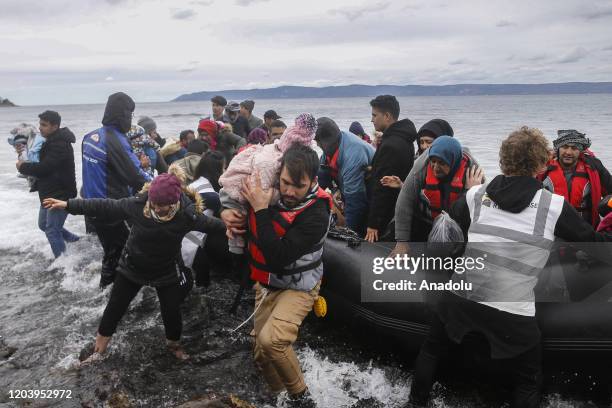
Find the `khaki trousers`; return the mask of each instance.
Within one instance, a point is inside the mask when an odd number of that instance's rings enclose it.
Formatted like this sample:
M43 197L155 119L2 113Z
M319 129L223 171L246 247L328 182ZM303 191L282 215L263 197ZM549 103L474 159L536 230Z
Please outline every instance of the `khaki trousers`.
M297 357L292 347L298 335L299 327L306 316L312 309L314 301L318 295L320 284L318 284L309 292L288 289L284 290L269 290L264 300L254 316L255 336L254 360L272 391L276 393L286 390L293 395L301 393L307 388L303 376ZM263 296L263 287L256 282L256 308Z

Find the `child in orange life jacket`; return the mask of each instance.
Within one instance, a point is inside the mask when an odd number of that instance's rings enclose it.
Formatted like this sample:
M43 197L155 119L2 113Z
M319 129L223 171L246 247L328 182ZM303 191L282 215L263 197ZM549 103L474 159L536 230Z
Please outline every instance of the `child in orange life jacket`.
M220 193L221 204L225 208L237 209L244 214L247 214L248 204L241 192L244 181L248 182L252 187L254 182L250 177L254 172L258 171L263 189L276 189L273 199L273 204L279 200L278 188L282 154L294 144L301 144L310 147L313 141L317 125L314 116L305 112L296 118L294 126L289 127L277 141L268 145L254 145L235 156L225 172L219 179L222 189ZM235 268L242 268L244 261L242 255L246 244L243 236L233 235L228 229L228 244L230 253L241 257L234 257Z

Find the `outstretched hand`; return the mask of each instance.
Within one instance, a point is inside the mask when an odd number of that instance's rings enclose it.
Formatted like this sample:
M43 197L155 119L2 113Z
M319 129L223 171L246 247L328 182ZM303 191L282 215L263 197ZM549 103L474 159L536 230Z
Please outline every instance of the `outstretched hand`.
M43 200L43 207L47 209L59 209L63 210L67 208L67 202L65 201L55 199L51 198L47 198Z
M403 183L399 177L397 176L391 175L393 176L386 176L382 177L380 181L383 186L397 189L401 189L403 185Z
M255 180L255 184L252 188L247 181L243 181L242 195L249 203L253 209L254 212L256 212L263 209L267 209L274 193L274 189L270 188L266 190L262 189L261 179L259 173L254 174Z

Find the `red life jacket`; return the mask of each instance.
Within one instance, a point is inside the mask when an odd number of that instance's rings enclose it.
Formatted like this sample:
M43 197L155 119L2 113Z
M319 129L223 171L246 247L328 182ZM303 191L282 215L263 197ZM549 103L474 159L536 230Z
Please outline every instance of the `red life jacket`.
M332 158L328 157L326 159L326 163L328 166L330 170L330 174L333 179L333 180L337 181L337 178L339 170L338 166L339 148L337 148L335 152L331 157Z
M568 192L568 184L564 172L562 168L557 160L549 161L547 170L542 179L549 178L553 184L554 193L563 196L578 212L591 211L591 221L594 228L599 224L599 215L597 210L597 206L602 197L600 178L598 172L585 162L583 154L581 154L577 163L572 177L570 190ZM590 209L583 207L584 190L590 182L591 207Z
M428 203L431 213L432 219L434 219L442 212L443 208L442 197L439 180L435 175L431 166L428 163L424 187L421 192L427 197ZM467 156L463 155L460 166L455 173L450 183L448 207L458 199L465 190L465 180L466 178L469 160Z
M251 279L267 285L271 285L271 280L278 272L270 269L262 252L257 245L258 234L256 220L254 211L250 208L248 217L249 235L248 247L249 253L249 264L251 275ZM299 215L319 200L324 200L328 203L330 210L332 207L332 198L329 194L319 187L316 193L316 197L297 210L286 210L278 208L271 208L270 211L273 226L277 237L282 238L293 223L298 215ZM312 252L304 255L299 259L309 259L308 263L303 265L297 269L285 269L281 275L303 274L313 270L321 265L321 258L315 259L311 259L313 254L320 250L320 248L313 248Z

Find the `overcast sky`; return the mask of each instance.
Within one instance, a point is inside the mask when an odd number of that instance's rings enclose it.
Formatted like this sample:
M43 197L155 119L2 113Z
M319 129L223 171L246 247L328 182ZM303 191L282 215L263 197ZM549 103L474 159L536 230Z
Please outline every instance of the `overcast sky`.
M110 93L120 90L127 92L140 102L169 100L183 93L209 90L272 87L288 84L314 86L360 84L530 83L580 81L612 81L612 1L582 0L528 1L358 0L87 0L0 0L0 95L23 105L104 102Z

